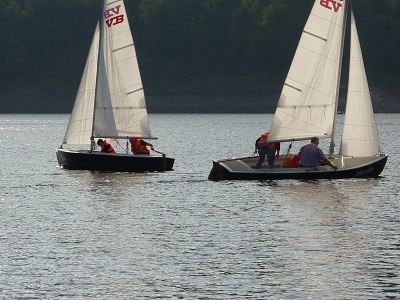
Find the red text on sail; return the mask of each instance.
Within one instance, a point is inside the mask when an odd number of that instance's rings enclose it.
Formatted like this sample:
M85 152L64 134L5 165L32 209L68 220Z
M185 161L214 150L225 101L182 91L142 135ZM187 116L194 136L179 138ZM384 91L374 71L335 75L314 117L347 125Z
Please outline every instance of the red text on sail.
M338 11L343 5L344 0L340 0L336 1L337 0L320 0L320 5L328 9L332 10L332 8L335 12L339 12Z
M104 14L104 18L106 19L106 23L108 27L109 27L122 23L124 20L124 15L120 13L121 4L117 6L112 8L105 11Z

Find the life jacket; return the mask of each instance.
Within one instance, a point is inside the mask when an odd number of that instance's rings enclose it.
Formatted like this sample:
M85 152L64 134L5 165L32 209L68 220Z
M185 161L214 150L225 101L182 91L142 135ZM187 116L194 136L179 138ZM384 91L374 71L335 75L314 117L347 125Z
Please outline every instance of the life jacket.
M258 149L262 149L266 147L271 146L276 150L277 150L276 144L274 143L269 143L267 142L268 138L269 132L268 132L261 134L261 137L257 144Z
M101 152L112 153L112 154L116 154L116 153L112 146L105 141L104 141L101 147Z
M299 167L300 159L298 155L296 155L289 161L288 166L288 168L297 168Z
M150 154L150 152L148 148L144 145L141 144L141 139L137 138L134 141L134 143L131 143L131 149L132 153L137 154Z

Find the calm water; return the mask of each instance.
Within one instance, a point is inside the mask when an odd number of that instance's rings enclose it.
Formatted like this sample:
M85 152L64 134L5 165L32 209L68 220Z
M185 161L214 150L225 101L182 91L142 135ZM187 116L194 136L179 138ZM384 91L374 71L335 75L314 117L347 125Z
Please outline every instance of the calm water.
M175 171L157 174L128 174L62 170L57 167L55 148L61 143L68 121L69 115L0 115L0 208L0 299L314 299L400 299L400 206L398 114L376 114L383 151L389 155L388 165L379 179L346 180L246 182L211 182L206 180L214 159L252 154L254 139L271 123L272 115L177 115L151 114L150 119L153 133L161 138L154 145L176 159ZM320 145L326 150L327 141Z

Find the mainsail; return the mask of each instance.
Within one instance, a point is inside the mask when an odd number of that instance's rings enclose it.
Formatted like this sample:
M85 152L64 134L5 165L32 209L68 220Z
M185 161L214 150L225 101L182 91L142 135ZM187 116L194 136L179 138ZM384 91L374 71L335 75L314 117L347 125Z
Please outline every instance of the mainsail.
M313 135L321 138L332 137L334 130L334 122L337 108L338 90L342 52L343 36L344 31L345 5L343 0L336 1L316 1L303 31L293 60L282 90L269 135L269 140L274 141L278 140L285 141L310 139Z
M104 0L103 11L100 25L96 30L90 50L87 62L64 141L69 144L90 144L90 137L126 138L130 136L151 138L142 82L131 32L123 0Z
M363 157L376 155L380 153L379 141L369 89L359 40L354 16L352 11L351 16L351 34L350 57L349 76L347 100L344 123L340 154L347 156Z

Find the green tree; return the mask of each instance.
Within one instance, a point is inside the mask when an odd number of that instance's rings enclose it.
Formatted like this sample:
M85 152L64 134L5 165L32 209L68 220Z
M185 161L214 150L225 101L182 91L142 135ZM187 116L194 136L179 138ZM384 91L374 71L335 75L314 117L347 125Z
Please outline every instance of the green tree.
M101 8L97 0L88 1L74 0L70 1L56 0L44 0L40 1L32 0L26 0L24 12L27 36L25 42L27 51L31 62L35 67L36 76L47 77L49 75L62 78L66 75L75 74L75 67L77 60L80 64L84 60L91 41L91 37L94 31L96 22L100 16Z
M303 28L314 0L127 0L125 3L143 75L154 80L178 79L182 80L207 78L227 75L241 77L252 76L267 81L271 79L281 79L287 71ZM101 12L101 0L0 0L0 34L2 38L0 45L0 83L16 81L31 82L40 79L44 81L51 79L79 81L95 27ZM400 57L397 52L400 47L400 0L352 0L357 22L369 79L373 86L396 88L399 79Z
M20 4L15 0L0 0L0 35L2 38L0 45L0 77L3 82L11 81L13 77L17 75L24 66L25 58L25 52L22 46L22 33L20 29L21 20L22 18Z

